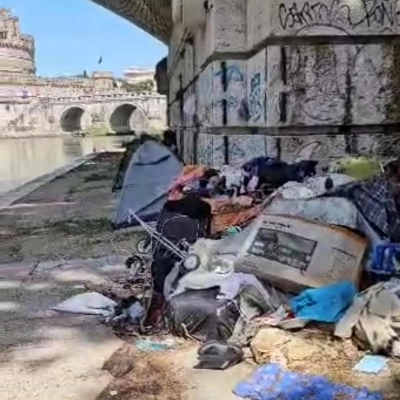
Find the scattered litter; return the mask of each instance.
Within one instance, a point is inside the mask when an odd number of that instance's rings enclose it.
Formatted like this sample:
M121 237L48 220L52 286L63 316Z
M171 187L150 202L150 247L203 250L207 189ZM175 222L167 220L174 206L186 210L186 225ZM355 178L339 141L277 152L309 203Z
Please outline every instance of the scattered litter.
M161 341L155 341L148 339L141 339L136 341L135 344L137 349L141 351L148 352L159 352L166 351L172 349L176 347L181 343L175 339L171 338Z
M232 344L226 344L215 342L206 343L200 347L198 351L198 355L199 363L195 367L195 369L223 370L224 370L239 363L243 360L244 355L243 350L239 346Z
M131 305L128 310L129 316L132 322L135 322L140 323L140 321L144 318L146 310L144 308L140 303L140 302L137 301Z
M354 366L353 370L359 372L367 373L372 374L378 374L387 368L387 358L386 358L382 356L374 355L366 355Z
M347 310L352 304L354 296L358 293L353 283L347 282L340 283L315 289L309 289L304 291L298 296L292 299L290 302L291 309L298 318L320 322L337 323Z
M139 148L130 160L124 160L127 167L117 214L114 224L117 229L139 224L147 234L144 240L149 251L132 254L128 261L130 272L118 289L108 292L89 288L93 292L99 291L106 296L90 304L71 299L55 308L63 311L105 315L106 321L113 329L140 337L131 348L148 353L145 358L163 359L174 355L166 351L178 347L180 339L153 339L142 336L157 332L158 338L166 332L200 342L197 369L223 370L243 361L243 347L249 345L255 361L263 365L249 382L240 383L234 390L237 395L255 400L305 400L311 399L382 400L382 395L355 388L359 384L352 379L351 371L378 374L387 367L388 358L367 355L362 360L351 338L365 350L400 358L400 338L398 324L400 313L399 282L380 283L372 287L372 273L362 282L363 272L372 272L385 261L390 261L389 277L399 266L400 260L395 243L400 242L400 218L395 181L388 173L371 180L356 181L360 176L375 175L377 164L358 159L340 165L336 171L349 174L324 174L316 177L316 161L306 160L290 165L282 161L264 157L255 158L240 166L228 166L218 170L198 165L183 167L172 153L158 144L150 142ZM116 373L127 372L127 383L138 374L131 361L130 351L126 351L124 364ZM109 386L107 396L120 396L123 390ZM332 339L332 324L336 324L335 334L349 341ZM148 369L144 369L143 383L147 385ZM357 290L360 286L369 288L359 294ZM127 200L136 198L133 205ZM349 386L332 382L346 382ZM302 375L305 370L311 375Z
M303 375L294 372L286 371L276 364L270 364L259 368L249 382L240 382L234 389L234 394L242 398L249 398L253 400L274 400L279 398L279 400L306 400L311 399L320 400L337 399L342 398L348 400L383 400L383 396L378 393L373 393L365 389L358 389L343 385L333 383L321 376Z
M117 303L101 294L93 292L89 292L74 296L71 298L61 303L52 309L53 310L61 312L90 315L101 315L105 317L109 317L113 315L114 309L117 305Z
M375 353L379 353L383 352L394 357L400 357L400 338L397 333L398 319L400 312L400 299L393 291L386 289L387 283L381 282L368 288L368 289L356 296L352 305L346 312L336 325L335 330L335 335L342 338L349 338L354 335L365 349L370 349Z

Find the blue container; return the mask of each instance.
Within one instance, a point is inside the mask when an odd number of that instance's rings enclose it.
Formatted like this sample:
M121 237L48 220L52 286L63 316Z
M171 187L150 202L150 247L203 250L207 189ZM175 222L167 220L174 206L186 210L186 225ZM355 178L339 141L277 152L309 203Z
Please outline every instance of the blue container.
M392 276L395 275L399 275L400 271L397 268L395 264L395 255L400 256L400 243L386 243L384 244L380 244L374 247L373 252L372 259L371 272L376 275L388 275Z

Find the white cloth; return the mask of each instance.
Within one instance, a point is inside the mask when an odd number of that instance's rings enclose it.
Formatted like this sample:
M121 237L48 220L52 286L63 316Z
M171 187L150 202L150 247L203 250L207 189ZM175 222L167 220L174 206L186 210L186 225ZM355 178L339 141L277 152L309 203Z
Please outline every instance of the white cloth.
M113 315L114 309L117 305L117 303L110 299L98 293L94 292L90 292L77 295L61 303L52 309L56 311L72 313L78 314L93 315L101 315L105 317L109 317Z
M383 351L395 357L400 357L400 300L396 294L399 290L399 281L391 281L384 283L378 283L355 297L353 304L335 327L335 336L343 338L350 338L353 333L365 346L374 352L378 353Z
M346 175L342 174L330 174L328 175L315 177L311 177L306 180L302 183L296 182L288 182L280 188L278 189L278 193L285 199L307 199L315 197L322 195L327 191L325 187L326 178L330 177L333 182L333 187L335 187L346 184L355 180L355 179Z

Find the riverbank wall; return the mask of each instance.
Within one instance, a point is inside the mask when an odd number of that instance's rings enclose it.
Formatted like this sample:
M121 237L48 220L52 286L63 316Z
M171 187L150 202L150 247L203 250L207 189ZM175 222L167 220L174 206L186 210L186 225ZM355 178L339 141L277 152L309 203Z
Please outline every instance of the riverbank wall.
M69 164L59 168L47 174L45 174L37 178L23 184L12 190L0 195L0 211L8 207L19 200L45 185L58 178L66 174L76 168L84 164L92 159L96 157L96 153L92 153L79 158L73 162Z

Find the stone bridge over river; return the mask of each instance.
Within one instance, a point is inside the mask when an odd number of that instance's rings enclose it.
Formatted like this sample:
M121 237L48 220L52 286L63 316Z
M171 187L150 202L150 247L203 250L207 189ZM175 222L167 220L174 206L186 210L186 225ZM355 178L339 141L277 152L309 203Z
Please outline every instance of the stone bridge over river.
M25 99L21 99L17 102L7 103L5 107L0 104L0 116L3 121L0 136L6 137L11 136L44 135L80 132L102 133L111 132L118 134L134 131L161 129L165 126L166 106L164 97L154 94L135 96L124 93L120 94L113 92L109 94L71 96L65 97L50 97L42 96Z

